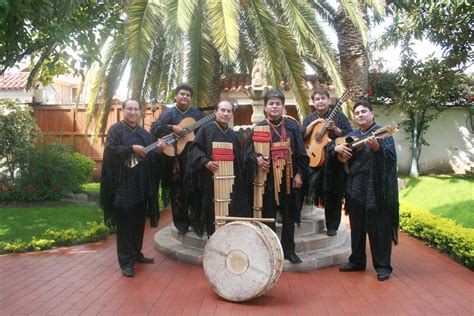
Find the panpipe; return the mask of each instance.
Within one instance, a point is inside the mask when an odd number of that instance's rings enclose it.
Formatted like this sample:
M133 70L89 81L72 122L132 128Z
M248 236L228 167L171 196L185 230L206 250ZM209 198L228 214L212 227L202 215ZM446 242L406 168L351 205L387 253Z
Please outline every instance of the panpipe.
M231 199L231 195L235 177L234 172L234 162L233 144L225 142L212 142L212 160L218 164L218 171L213 175L214 185L214 196L215 224L216 230L227 222L224 220L216 218L227 217L229 214L229 206Z
M270 143L271 139L270 126L266 125L264 126L254 126L252 138L254 145L254 150L257 154L261 154L264 158L268 158L270 155ZM265 183L267 179L267 173L258 168L258 170L253 182L253 196L254 202L253 201L254 218L262 218L263 201L263 197L264 193Z
M283 172L285 172L286 182L286 193L290 195L291 185L291 179L293 175L290 140L288 139L287 141L279 142L274 142L271 148L272 160L273 173L274 181L274 187L275 199L278 206L279 204L279 194L281 191L281 187Z

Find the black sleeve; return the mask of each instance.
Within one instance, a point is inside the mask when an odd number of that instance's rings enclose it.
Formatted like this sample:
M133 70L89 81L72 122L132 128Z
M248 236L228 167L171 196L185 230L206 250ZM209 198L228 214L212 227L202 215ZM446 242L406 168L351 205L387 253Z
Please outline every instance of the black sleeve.
M204 164L210 160L206 152L208 143L206 129L202 128L203 129L199 129L194 140L190 146L188 153L188 162L192 168L196 168L198 169L202 168Z
M161 114L159 118L153 123L150 130L150 133L155 141L157 139L166 135L172 133L172 130L167 126L171 124L172 118L172 110L166 110L165 112Z

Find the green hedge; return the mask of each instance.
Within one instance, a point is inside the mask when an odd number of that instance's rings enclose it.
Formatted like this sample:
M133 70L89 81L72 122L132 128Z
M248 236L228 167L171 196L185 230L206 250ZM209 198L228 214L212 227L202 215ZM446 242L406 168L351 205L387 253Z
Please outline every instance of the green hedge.
M474 229L470 228L466 228L458 224L453 220L434 215L427 210L408 204L402 204L400 208L400 225L404 232L422 240L428 244L433 246L440 251L447 254L463 265L474 271Z
M109 228L104 223L88 222L88 229L82 231L78 231L72 228L64 230L54 230L48 229L42 238L33 237L30 242L24 242L20 241L12 242L0 242L0 254L9 253L19 253L23 252L45 250L57 246L67 246L91 242L106 239L109 233Z

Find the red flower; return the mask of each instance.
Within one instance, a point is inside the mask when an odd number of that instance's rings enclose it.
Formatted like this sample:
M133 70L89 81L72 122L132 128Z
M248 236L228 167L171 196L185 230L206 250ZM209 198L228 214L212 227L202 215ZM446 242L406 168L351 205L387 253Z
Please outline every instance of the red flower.
M466 98L468 102L472 102L474 99L474 95L468 95Z

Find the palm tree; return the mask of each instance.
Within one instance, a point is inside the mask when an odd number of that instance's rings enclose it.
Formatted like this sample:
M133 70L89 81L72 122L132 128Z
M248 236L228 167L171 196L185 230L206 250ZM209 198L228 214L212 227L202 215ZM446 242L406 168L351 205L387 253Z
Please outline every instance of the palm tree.
M366 33L363 31L368 20L367 11L367 7L371 7L377 20L382 17L385 8L383 2L366 0L362 1L358 0L360 6L355 6L354 9L360 12L352 12L342 7L338 10L336 15L334 16L335 24L334 24L338 39L338 48L340 60L341 74L343 79L343 83L347 86L351 86L354 91L353 99L359 98L367 96L368 86L368 62ZM361 22L364 24L359 26L352 22L357 19L351 17L351 15L362 16L363 18Z
M126 68L130 66L129 97L143 101L153 98L164 99L175 85L185 76L196 92L193 100L197 106L205 106L210 98L210 89L215 86L220 75L238 71L250 73L254 58L263 57L270 85L278 87L283 79L291 86L298 106L299 115L303 116L309 113L308 99L303 87L305 64L316 68L322 66L331 79L337 93L341 93L344 89L334 51L317 18L328 20L333 25L336 14L333 7L326 1L284 0L267 1L261 0L131 0L125 12L122 27L116 30L107 44L101 65L96 68L89 105L89 115L98 114L101 119L96 126L96 132L103 130L112 98ZM366 34L366 25L358 3L350 0L340 0L341 7L361 34ZM97 100L101 106L95 108Z

